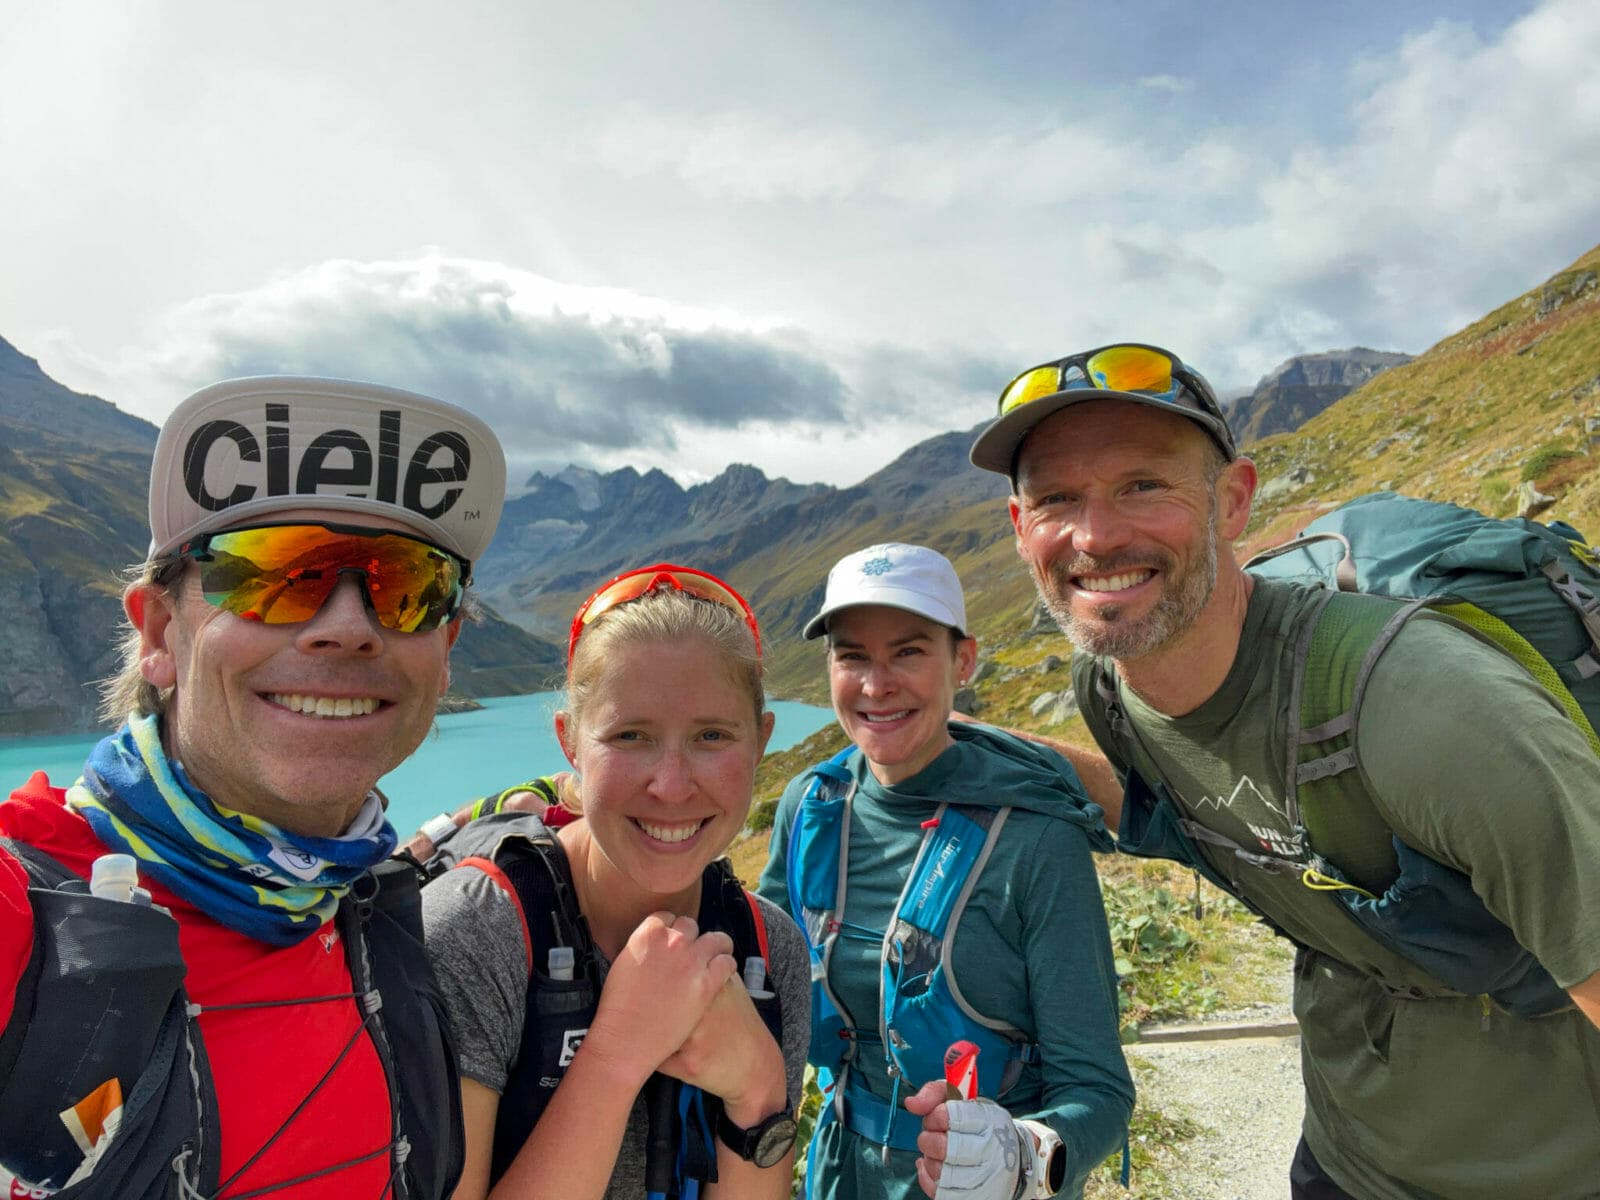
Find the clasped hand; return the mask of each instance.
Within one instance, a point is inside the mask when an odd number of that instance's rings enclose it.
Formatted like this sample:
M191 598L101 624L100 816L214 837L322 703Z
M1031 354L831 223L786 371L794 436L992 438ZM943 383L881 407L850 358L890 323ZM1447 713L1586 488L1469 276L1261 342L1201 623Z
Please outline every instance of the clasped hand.
M783 1078L782 1055L744 988L736 969L731 938L720 932L701 933L694 918L658 911L640 923L610 969L586 1045L604 1046L611 1055L625 1063L640 1085L657 1069L723 1099L732 1109L754 1091L771 1092L771 1077Z

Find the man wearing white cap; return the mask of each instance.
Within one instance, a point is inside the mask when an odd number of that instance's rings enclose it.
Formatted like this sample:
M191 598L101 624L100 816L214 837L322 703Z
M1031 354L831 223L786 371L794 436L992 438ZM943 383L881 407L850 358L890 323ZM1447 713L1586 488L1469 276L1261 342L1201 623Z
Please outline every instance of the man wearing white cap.
M396 842L375 783L421 743L444 691L472 564L489 544L504 499L505 463L487 425L458 407L408 392L344 381L268 377L225 381L189 397L162 426L150 481L151 552L123 597L130 624L121 675L108 683L106 713L122 726L94 749L78 782L62 790L38 772L0 808L0 1182L45 1195L71 1184L74 1196L444 1197L453 1188L462 1156L455 1068L420 942L413 877L385 863Z

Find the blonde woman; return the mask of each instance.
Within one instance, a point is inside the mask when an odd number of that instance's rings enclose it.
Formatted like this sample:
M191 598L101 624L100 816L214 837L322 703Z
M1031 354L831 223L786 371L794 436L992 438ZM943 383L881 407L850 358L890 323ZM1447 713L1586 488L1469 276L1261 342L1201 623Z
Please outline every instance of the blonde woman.
M555 716L556 733L576 775L570 788L582 817L556 830L509 837L492 856L468 860L424 891L429 945L459 1042L468 1159L456 1200L502 1197L643 1200L647 1197L776 1200L789 1194L797 1099L807 1040L807 955L800 933L783 912L740 889L720 857L746 820L755 769L773 727L762 690L759 629L744 599L721 580L690 568L659 564L621 575L592 595L575 617L569 642L566 707ZM474 824L527 822L528 818L490 816Z

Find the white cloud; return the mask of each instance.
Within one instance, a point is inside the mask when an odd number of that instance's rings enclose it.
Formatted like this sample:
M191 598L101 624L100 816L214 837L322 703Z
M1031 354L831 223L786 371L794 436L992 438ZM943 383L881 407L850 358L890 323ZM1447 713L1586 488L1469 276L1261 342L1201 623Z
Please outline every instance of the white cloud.
M375 262L331 261L277 279L253 291L201 297L167 313L151 331L154 353L130 353L114 373L137 390L135 407L156 418L188 389L228 375L278 372L341 375L374 379L456 399L489 419L513 453L544 454L556 446L566 458L634 448L669 453L683 434L698 426L735 430L750 422L838 417L849 395L839 376L797 332L774 324L680 305L618 289L573 286L489 262L448 257L435 251L410 259Z
M620 289L575 286L496 263L450 257L436 250L409 258L370 262L333 260L282 276L252 290L200 297L157 317L147 330L146 349L129 349L113 363L89 364L91 378L115 381L114 395L129 409L158 422L183 395L220 378L273 372L369 379L451 399L484 416L505 444L513 481L576 462L605 469L658 466L686 483L714 476L730 461L749 462L774 475L851 484L880 465L873 456L922 440L933 410L964 428L983 416L1003 365L950 351L932 352L869 343L822 348L796 329L770 319L706 310Z
M1183 243L1226 269L1241 291L1245 327L1235 331L1255 353L1235 358L1242 376L1254 377L1276 357L1359 342L1417 351L1521 291L1590 246L1600 230L1600 188L1595 187L1600 135L1600 7L1582 0L1556 0L1515 23L1500 39L1486 42L1463 26L1443 22L1407 40L1392 54L1361 63L1352 77L1365 93L1352 109L1353 135L1344 145L1306 144L1258 180L1259 211L1254 219L1217 221L1181 234ZM1201 336L1225 350L1226 329L1214 327Z
M889 201L916 208L936 208L979 198L1009 208L1062 203L1105 191L1109 180L1119 188L1155 187L1168 166L1166 153L1085 124L1062 123L1042 111L1006 114L976 129L897 139L886 130L870 133L852 126L795 126L754 113L728 113L711 118L654 116L637 112L608 121L597 139L594 153L601 166L628 179L667 174L704 197L719 201L828 203ZM1207 189L1214 178L1204 174L1189 181L1189 187Z
M1431 0L1434 25L1392 10L1348 36L1330 19L1315 42L1227 8L1202 23L1216 60L1197 53L1184 72L1108 81L1069 71L1019 73L1018 47L1046 50L1091 18L1040 5L1027 35L938 9L915 27L866 10L685 9L621 19L621 5L537 13L509 3L453 11L352 1L293 24L263 11L174 0L84 22L73 6L36 6L0 51L0 262L0 332L68 383L159 416L185 389L237 368L343 371L463 396L504 417L514 457L660 466L683 478L715 473L719 454L800 478L850 482L921 436L973 423L1016 368L1098 342L1131 336L1172 346L1227 388L1247 385L1287 355L1358 343L1417 351L1562 266L1600 237L1600 4L1552 0L1519 19ZM1094 13L1105 37L1151 16L1137 6Z

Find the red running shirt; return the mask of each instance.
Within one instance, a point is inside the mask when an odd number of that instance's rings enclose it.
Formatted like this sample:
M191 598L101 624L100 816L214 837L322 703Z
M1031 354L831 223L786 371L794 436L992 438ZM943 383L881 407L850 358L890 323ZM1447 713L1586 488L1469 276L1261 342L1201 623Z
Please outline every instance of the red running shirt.
M243 1168L334 1066L333 1073L275 1143L221 1192L221 1198L272 1187L272 1200L378 1200L389 1183L392 1120L386 1075L369 1036L357 1033L361 1020L353 999L208 1013L208 1006L350 994L352 987L343 941L331 921L296 946L277 948L231 930L143 876L140 883L177 919L190 1001L202 1005L199 1027L212 1068L221 1121L221 1181ZM107 851L80 816L63 807L64 795L40 771L0 806L0 834L38 847L87 879L94 859ZM14 989L31 947L32 918L16 879L19 864L0 850L0 1011L8 1014ZM288 1187L283 1183L368 1154L368 1160ZM356 1043L334 1067L354 1035Z

